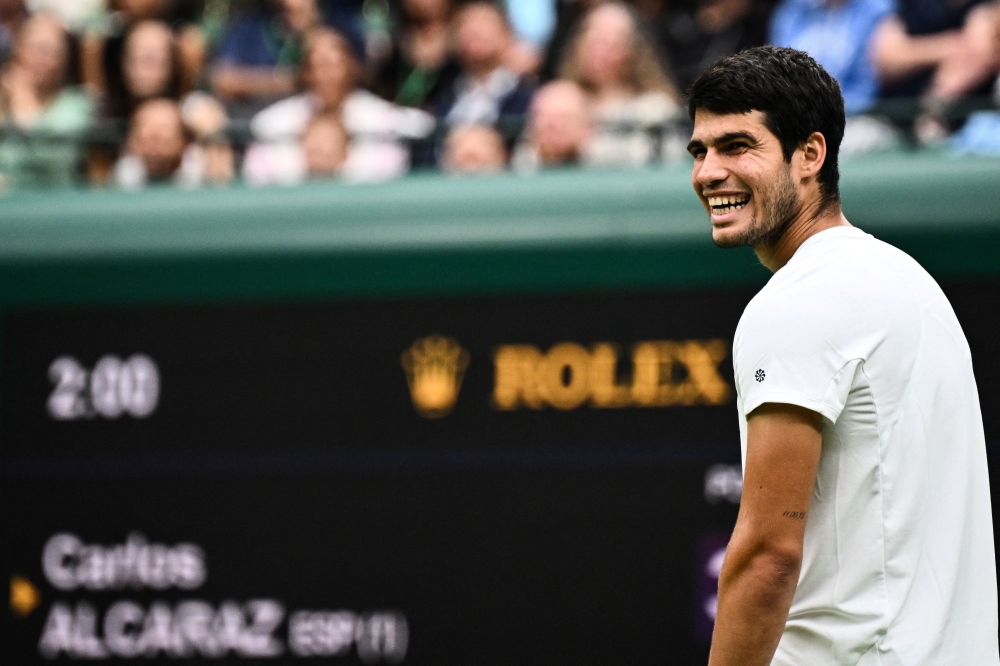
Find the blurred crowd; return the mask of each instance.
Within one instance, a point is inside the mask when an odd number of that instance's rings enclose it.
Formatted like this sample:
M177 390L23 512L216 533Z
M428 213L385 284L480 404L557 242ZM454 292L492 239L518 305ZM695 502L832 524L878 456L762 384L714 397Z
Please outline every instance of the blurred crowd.
M132 188L159 182L196 186L244 181L253 185L294 184L316 177L364 181L392 179L415 169L440 169L454 174L536 170L561 166L642 165L683 160L690 126L684 107L683 91L715 59L755 45L770 43L807 50L841 82L849 118L843 151L850 154L910 145L950 144L965 152L1000 152L1000 91L1000 0L505 0L0 0L0 184L3 188L84 183Z

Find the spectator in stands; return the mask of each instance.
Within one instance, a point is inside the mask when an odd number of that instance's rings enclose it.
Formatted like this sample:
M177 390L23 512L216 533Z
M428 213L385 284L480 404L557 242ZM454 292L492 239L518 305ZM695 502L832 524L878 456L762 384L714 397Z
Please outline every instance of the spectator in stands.
M243 166L243 177L249 184L257 186L270 185L295 185L311 178L350 177L346 170L350 153L350 138L340 118L334 113L320 113L309 120L298 142L277 144L254 144L247 153Z
M433 119L423 111L398 107L359 87L360 68L351 46L343 36L332 28L320 27L310 31L305 40L306 56L303 76L307 91L276 103L257 114L251 122L251 130L257 142L248 152L244 171L252 181L255 173L272 174L255 182L290 182L299 177L292 171L286 177L280 166L288 161L283 156L298 145L310 119L319 114L331 114L340 119L350 138L349 156L344 168L345 178L361 180L378 180L402 175L409 167L409 155L401 139L425 136L433 130Z
M498 173L506 167L507 153L504 137L494 127L487 125L464 125L452 128L445 141L445 151L443 159L443 167L446 172L455 175L466 175L475 174L484 175Z
M193 165L191 172L196 176L189 184L196 185L203 183L219 185L229 183L234 177L236 163L234 151L226 134L229 122L225 108L220 101L208 93L201 91L195 91L184 97L180 106L183 123L193 141L188 150L189 154L188 158Z
M172 44L174 67L176 67L178 93L191 91L199 83L206 53L205 37L197 24L198 12L190 7L167 0L112 0L110 5L113 10L110 23L105 31L91 30L83 36L81 48L82 72L84 81L93 93L106 95L113 99L125 96L124 67L126 44L134 27L149 21L162 21L168 26L173 36Z
M889 120L869 113L878 98L879 90L877 74L872 55L872 39L879 25L890 17L895 0L782 0L773 13L769 39L773 44L791 47L808 52L838 81L841 87L848 116L840 152L843 157L898 147L900 143L899 132Z
M176 34L165 21L157 19L141 19L131 24L124 36L119 65L106 80L107 90L103 96L100 115L104 121L89 148L87 158L87 179L94 184L105 184L111 176L114 163L117 158L125 124L139 106L147 100L164 97L180 101L184 90L182 60Z
M180 109L174 101L160 98L143 102L132 117L124 154L115 167L115 180L121 187L138 187L151 183L172 181L180 168L189 139L185 131Z
M660 136L679 115L678 95L674 84L661 67L652 43L643 33L634 12L623 3L609 2L600 5L587 14L569 45L561 70L562 78L576 82L587 94L595 126L588 150L592 164L643 165L662 155L663 143Z
M897 0L897 10L890 18L882 22L875 34L873 42L873 54L884 96L893 97L921 97L924 112L914 125L917 136L923 143L934 143L942 139L951 130L946 117L947 108L961 95L986 94L1000 65L1000 57L995 46L999 31L1000 3L977 0Z
M12 54L14 49L15 37L19 28L29 15L22 0L0 0L0 65L4 64Z
M457 65L451 60L449 50L449 28L453 11L452 0L402 0L400 7L400 26L393 43L391 53L376 75L375 89L378 94L401 105L422 108L429 99L440 93L441 87L452 84L458 72Z
M156 183L171 183L187 186L196 186L207 183L223 184L231 178L233 173L232 152L226 149L206 151L204 147L194 142L183 120L180 107L174 100L158 98L143 102L133 114L123 155L115 166L115 181L120 187L133 188Z
M949 1L945 0L897 0L897 11L880 25L873 42L873 54L886 94L916 97L925 93L939 97L953 97L970 91L992 78L994 62L993 41L996 29L995 14L998 4L974 0Z
M162 98L143 102L134 113L130 124L125 153L116 166L115 173L116 182L122 187L136 187L151 183L172 181L180 169L189 138L184 127L179 107L174 101Z
M435 115L450 127L465 125L487 125L496 127L502 121L522 118L527 111L533 91L533 83L506 67L505 60L513 42L510 27L503 9L491 2L475 1L462 7L457 13L454 23L456 57L462 72L451 85L441 91L432 104Z
M325 113L314 117L304 131L301 142L304 159L305 170L310 178L338 176L348 160L349 152L349 136L340 118L333 114Z
M539 73L540 77L544 82L559 77L559 69L566 57L569 43L579 30L579 26L585 15L604 0L574 0L566 2L558 2L556 6L556 22L544 53L544 57Z
M28 18L21 24L16 36L13 55L0 74L0 121L4 135L0 143L0 173L9 185L44 185L73 183L77 174L80 158L78 139L91 120L92 103L84 91L67 85L68 43L67 34L59 20L50 14L42 13Z
M893 8L893 0L782 0L776 8L772 18L770 40L772 44L795 48L807 52L821 64L840 84L845 101L845 110L849 116L867 111L876 100L878 92L878 82L871 55L871 39L878 25L890 16Z
M277 10L277 14L257 13L239 18L228 27L217 53L212 73L212 87L216 95L231 106L235 102L246 102L248 110L292 93L296 90L297 73L303 61L303 39L306 34L324 22L317 0L274 0Z
M663 45L678 85L682 90L686 90L700 74L718 59L754 46L766 44L769 18L773 3L750 0L699 0L689 3L672 3L663 16L655 18L656 36Z
M157 20L142 20L132 26L125 37L120 68L113 80L115 84L107 91L103 113L107 118L129 118L142 101L156 97L179 99L181 91L179 58L173 33L165 22Z
M1000 111L979 111L970 115L963 126L951 139L951 148L959 154L974 154L995 157L1000 157ZM1000 70L1000 3L993 3L992 10L993 43L990 49ZM1000 107L1000 76L994 81L993 98L995 106Z
M531 105L528 128L513 157L513 165L517 170L530 171L545 167L569 166L579 164L583 158L591 132L591 124L586 95L578 85L570 81L558 80L547 84L538 90Z

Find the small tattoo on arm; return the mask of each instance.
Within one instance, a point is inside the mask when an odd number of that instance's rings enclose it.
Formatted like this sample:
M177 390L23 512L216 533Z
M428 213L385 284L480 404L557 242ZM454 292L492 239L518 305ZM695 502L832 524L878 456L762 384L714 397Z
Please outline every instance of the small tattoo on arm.
M804 520L806 516L806 512L788 511L784 511L782 515L789 518L801 520Z

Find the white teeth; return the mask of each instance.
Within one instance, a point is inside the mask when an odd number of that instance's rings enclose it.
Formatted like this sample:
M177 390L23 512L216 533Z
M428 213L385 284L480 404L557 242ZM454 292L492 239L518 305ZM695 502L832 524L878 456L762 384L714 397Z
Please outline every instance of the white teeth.
M710 207L714 209L713 212L718 215L723 215L737 211L742 210L749 201L749 197L742 195L736 196L714 197L707 198Z
M744 202L743 204L733 205L721 205L723 204L714 205L713 208L719 209L714 212L717 214L722 215L741 210L746 207Z
M709 205L713 207L737 205L741 206L746 204L742 196L727 196L725 197L709 197L708 199Z

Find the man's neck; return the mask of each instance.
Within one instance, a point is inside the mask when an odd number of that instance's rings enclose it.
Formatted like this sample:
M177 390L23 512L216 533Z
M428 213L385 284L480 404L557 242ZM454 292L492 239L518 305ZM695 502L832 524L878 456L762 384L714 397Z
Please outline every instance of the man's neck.
M754 248L761 263L771 271L776 272L788 262L802 244L811 237L827 229L837 227L852 226L843 214L840 203L832 203L824 208L819 200L803 207L774 244L761 245Z
M318 91L314 92L315 97L319 102L324 112L340 113L344 102L351 93L351 90L337 89L336 90Z

